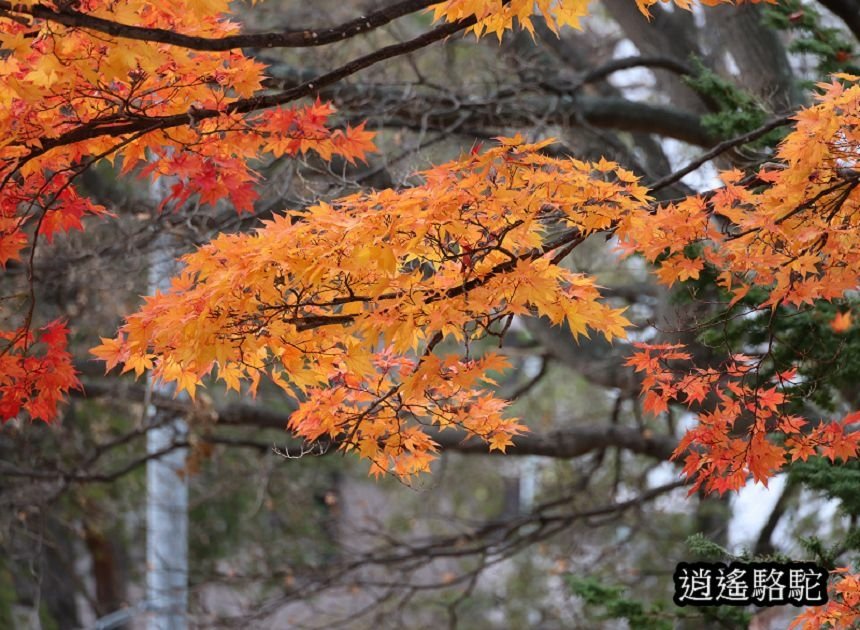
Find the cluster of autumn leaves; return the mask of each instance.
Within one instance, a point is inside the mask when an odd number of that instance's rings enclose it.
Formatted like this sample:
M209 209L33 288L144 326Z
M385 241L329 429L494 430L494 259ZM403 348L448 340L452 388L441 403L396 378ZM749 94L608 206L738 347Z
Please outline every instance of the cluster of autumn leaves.
M202 203L229 202L238 212L252 212L258 177L248 163L265 154L277 157L314 151L328 160L335 153L352 162L374 149L372 135L362 127L339 129L331 128L332 105L320 102L294 107L275 106L245 114L230 109L258 94L263 84L265 66L239 51L203 52L140 40L119 39L85 29L66 27L49 20L33 19L33 12L50 4L18 3L21 14L0 16L0 47L9 53L0 59L0 268L12 261L31 266L41 237L50 242L56 233L82 228L84 217L106 215L106 209L75 190L76 179L97 160L119 163L120 172L171 178L171 189L163 205L178 206L195 195ZM78 384L68 351L51 336L58 321L40 329L32 319L35 290L31 285L25 289L25 304L4 315L0 361L0 422L25 414L32 419L53 420L59 398ZM239 25L229 20L228 1L154 3L138 0L118 2L89 1L75 4L78 12L119 23L215 38L236 34Z
M223 235L183 259L184 267L169 291L149 297L118 334L92 351L110 367L152 373L193 395L206 377L215 376L232 389L254 392L263 375L302 400L289 428L309 441L327 439L368 459L375 474L388 471L405 478L428 469L436 446L425 429L458 427L503 451L524 427L505 414L506 405L489 387L507 364L502 355L473 353L478 339L503 336L514 316L542 315L579 333L621 338L628 323L621 312L602 303L593 279L558 265L589 234L615 232L623 252L643 254L666 285L698 278L707 265L737 303L754 287L768 288L757 309L796 308L840 297L859 286L860 78L841 74L822 88L816 104L802 111L771 164L751 175L728 171L719 190L667 204L655 204L635 175L613 163L550 158L542 153L546 142L528 144L516 137L427 171L419 187L354 195L274 218L252 234ZM238 51L214 52L119 38L38 18L32 2L22 2L19 16L0 16L0 123L0 264L31 265L40 237L82 228L85 217L106 215L108 210L76 192L75 179L96 160L117 161L123 172L173 178L165 205L178 207L193 197L211 205L225 199L239 211L252 211L257 177L248 162L264 155L337 154L354 161L374 149L372 135L361 127L333 130L329 103L253 108L263 83L265 66ZM819 453L834 460L857 456L856 415L812 428L782 412L785 386L797 375L789 370L764 387L755 379L761 357L731 356L721 368L682 367L690 355L681 347L641 345L629 364L644 374L645 405L656 414L673 404L710 405L675 451L696 488L720 492L741 487L749 475L763 483L787 462ZM19 416L52 421L62 395L77 384L62 322L37 326L31 286L23 315L5 313L0 354L0 422ZM82 0L76 10L108 21L213 38L235 34L226 0L165 2ZM588 9L587 0L448 0L432 7L437 20L478 19L469 30L499 35L517 23L530 31L536 10L552 29L577 25ZM644 14L655 0L635 0ZM813 614L848 614L831 606ZM452 343L462 351L441 356Z
M502 334L516 315L544 315L557 325L566 321L576 336L590 329L611 338L623 335L627 322L619 310L603 305L593 279L556 265L564 250L596 231L608 228L624 214L645 208L649 197L632 174L607 161L595 166L574 160L556 160L539 154L547 142L525 145L517 137L483 153L466 156L422 174L426 183L406 190L363 193L277 217L252 234L224 235L184 258L184 269L169 292L151 297L139 312L129 317L118 338L92 350L111 367L121 361L127 369L153 368L155 376L178 382L193 395L196 384L215 369L230 389L247 379L253 392L263 373L290 393L301 393L305 399L291 419L291 428L311 441L324 435L372 460L374 471L387 470L403 475L428 470L434 443L418 436L421 426L459 427L503 450L522 427L501 415L506 403L478 387L507 366L503 356L470 357L469 348L480 338ZM465 356L438 357L432 351L443 339L466 346Z
M748 178L736 170L722 173L724 186L707 196L696 196L657 208L652 214L632 217L633 233L624 225L617 231L627 252L637 251L660 266L656 274L666 284L697 278L706 264L716 271L717 282L733 296L727 306L732 307L755 287L767 287L767 296L753 307L773 311L782 305L797 309L812 306L816 301L840 298L857 288L860 265L860 213L860 78L842 74L831 84L822 85L817 104L798 113L795 128L780 145L775 160ZM775 382L765 385L758 383L758 370L766 357L731 356L721 368L695 368L680 375L666 366L690 359L683 349L671 346L647 346L629 362L644 374L645 406L659 414L671 402L684 402L693 407L712 395L719 401L710 412L699 413L699 425L684 437L675 455L687 454L684 472L709 491L738 490L750 475L763 483L787 461L804 460L816 452L835 460L856 457L859 433L846 430L846 425L857 420L855 415L806 430L804 420L783 413L783 391L798 377L794 368L778 374ZM846 313L833 323L834 331L841 332L851 322ZM752 414L743 431L738 431L738 420L746 414ZM788 438L778 444L766 436L772 432ZM693 243L700 246L693 255L688 247ZM687 452L692 445L700 449Z
M564 254L594 232L614 232L626 253L637 252L659 266L657 276L667 284L697 278L706 264L717 270L718 282L739 301L754 286L768 286L768 297L755 308L798 307L840 296L857 285L859 172L853 169L860 87L855 77L841 76L842 82L826 86L818 104L799 114L796 128L781 145L775 162L746 183L739 172L724 172L724 186L712 194L663 205L655 205L633 174L610 162L587 163L541 155L547 143L525 144L518 138L501 140L498 147L442 165L422 174L425 184L401 192L385 191L356 195L277 218L253 234L223 236L183 259L185 267L169 293L149 298L140 312L129 317L119 336L93 351L111 366L122 360L128 369L154 368L155 374L191 390L217 366L219 376L231 389L248 379L252 392L263 373L287 390L308 396L291 423L296 432L314 440L324 433L371 458L375 469L416 472L428 466L402 466L400 456L415 462L414 448L403 448L402 433L411 424L461 427L503 449L521 427L501 416L504 402L493 399L493 415L463 414L476 385L489 382L502 362L468 358L468 349L477 339L502 334L514 315L543 315L555 324L566 322L575 336L595 330L610 339L623 336L627 323L620 311L604 306L592 279L556 265ZM844 427L854 417L804 430L804 420L783 413L784 389L797 374L786 370L767 388L754 379L763 358L733 356L721 367L677 369L690 356L677 346L644 345L628 362L644 374L645 408L658 414L674 402L695 408L711 396L717 402L680 444L675 456L685 456L684 472L709 491L739 490L749 475L764 483L787 462L819 453L835 460L857 455L857 435ZM440 363L431 351L444 338L466 345L467 357ZM400 356L399 369L379 368L379 352ZM774 432L788 437L779 444L772 439Z

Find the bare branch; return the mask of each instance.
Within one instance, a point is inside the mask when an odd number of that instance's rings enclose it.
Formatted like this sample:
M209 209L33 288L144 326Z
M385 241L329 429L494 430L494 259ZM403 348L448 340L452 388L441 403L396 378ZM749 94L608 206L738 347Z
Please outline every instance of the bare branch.
M786 114L770 121L756 129L749 132L721 142L692 161L682 168L669 175L658 180L648 188L654 192L680 181L685 176L693 172L709 161L729 150L755 140L780 127L789 125L793 119L794 114Z

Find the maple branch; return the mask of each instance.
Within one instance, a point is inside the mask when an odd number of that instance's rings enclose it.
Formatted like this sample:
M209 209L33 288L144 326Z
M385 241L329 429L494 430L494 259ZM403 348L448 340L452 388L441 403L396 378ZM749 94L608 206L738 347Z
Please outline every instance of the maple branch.
M550 457L560 459L572 459L597 450L614 447L667 462L678 442L671 435L646 433L637 428L614 425L590 426L576 419L564 421L565 428L543 433L529 433L513 437L514 444L506 450L507 455ZM276 411L248 403L232 403L223 407L202 412L213 427L248 426L283 431L289 420L289 412ZM489 452L485 443L473 439L469 440L464 432L450 429L444 431L423 427L431 437L443 450L467 454L500 455L499 451ZM119 396L134 400L143 400L144 387L129 384L121 385L114 382L99 379L84 381L87 398L106 396L114 398ZM192 403L177 401L167 396L153 396L152 403L156 406L174 411L195 414L201 412ZM128 440L124 437L97 450L100 456L105 450L122 445L146 432L144 428L134 432ZM329 445L328 452L332 452L340 444L336 442ZM230 444L217 436L210 436L218 443ZM239 445L252 446L244 440L240 440ZM85 394L75 393L79 397Z
M668 461L678 442L669 435L650 435L635 428L612 425L602 426L582 426L570 427L539 434L530 433L513 437L514 444L503 453L499 451L487 451L486 444L475 440L465 441L462 433L450 431L428 431L432 439L438 443L443 450L469 454L515 455L524 456L541 456L559 459L572 459L592 452L610 448L621 448L633 453L664 461Z
M27 15L61 24L68 27L81 28L127 39L166 44L201 51L225 51L241 48L291 48L320 46L345 40L374 30L396 19L431 6L439 0L404 0L364 16L360 16L337 26L320 29L309 28L276 32L243 34L214 38L187 35L169 30L124 24L66 8L57 9L41 4L29 6L14 3L7 0L0 0L0 11Z
M685 176L693 172L712 159L729 150L760 138L777 128L791 124L795 113L790 113L775 118L754 130L719 143L680 169L656 181L648 188L652 193L667 187L678 182Z
M616 447L667 462L678 443L672 436L642 433L639 429L614 425L588 426L582 424L541 434L532 433L514 436L514 445L505 450L507 455L550 457L560 459L572 459L594 451L612 447ZM288 420L288 415L247 404L235 403L216 411L217 425L246 425L283 430ZM464 432L453 430L430 430L424 429L444 451L452 451L466 454L499 455L500 451L488 451L486 444L478 440L468 440ZM575 424L572 420L565 424ZM330 447L338 447L337 442Z
M512 259L496 265L486 273L444 291L431 293L423 302L429 304L445 299L457 297L485 284L498 275L514 269L519 262L534 260L564 246L563 254L554 258L552 262L556 264L586 238L578 229L571 229L544 244L540 249L535 249L517 256ZM284 319L283 322L295 324L297 331L304 331L330 325L345 324L354 321L357 315L351 314L338 314L336 315L318 315L300 316ZM393 300L403 297L403 292L384 293L376 298L353 295L331 301L329 305L389 300ZM277 306L272 309L278 312L283 307Z
M547 242L540 248L536 248L498 264L482 275L469 279L461 284L443 291L434 290L422 301L427 305L442 300L457 297L485 284L500 274L513 270L519 262L534 260L558 249L564 247L552 260L552 264L557 264L577 246L585 240L586 236L575 228L566 231ZM297 331L305 331L332 325L352 323L358 314L336 314L334 315L300 315L282 318L282 322L295 325ZM358 303L380 302L402 298L404 294L401 290L373 297L353 294L333 299L325 303L309 304L316 307L327 307ZM272 305L264 309L272 315L295 309L297 305ZM615 227L605 230L611 232ZM247 334L243 328L241 334Z
M323 88L382 61L413 52L471 26L477 22L476 17L469 17L455 22L447 23L408 41L383 47L373 52L358 58L336 69L278 94L241 99L231 103L221 110L191 108L187 112L166 116L135 119L127 122L106 121L97 119L53 138L43 139L40 146L34 148L21 158L0 184L0 189L27 163L55 148L105 136L115 137L140 132L144 134L189 125L192 120L198 123L202 120L215 118L225 115L250 113L289 103L302 98L315 95Z

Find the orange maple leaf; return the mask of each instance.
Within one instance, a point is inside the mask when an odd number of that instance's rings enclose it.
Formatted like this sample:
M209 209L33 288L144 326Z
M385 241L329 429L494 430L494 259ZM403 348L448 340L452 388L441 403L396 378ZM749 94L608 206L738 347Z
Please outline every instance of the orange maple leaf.
M830 327L835 333L840 334L847 332L852 327L852 315L851 311L844 311L836 314L830 323Z

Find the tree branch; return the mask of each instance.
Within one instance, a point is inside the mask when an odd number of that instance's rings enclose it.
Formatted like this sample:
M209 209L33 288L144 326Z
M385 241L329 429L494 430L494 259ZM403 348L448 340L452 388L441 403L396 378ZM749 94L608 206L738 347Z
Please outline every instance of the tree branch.
M615 425L589 426L579 420L571 419L565 428L541 434L531 433L514 437L514 446L507 449L507 455L522 456L534 455L563 459L570 459L610 447L616 447L660 460L668 460L678 442L670 435L650 434L634 428ZM237 402L206 412L214 427L245 426L284 431L289 419L289 412L277 411L251 404ZM469 440L464 432L455 430L440 431L434 428L427 428L427 432L440 446L442 450L470 454L488 454L487 445L476 439ZM85 390L90 398L101 396L117 397L121 395L131 400L143 401L144 387L126 384L117 385L108 381L85 379ZM158 407L168 407L173 410L194 413L195 409L192 403L177 401L169 397L153 396L152 403ZM238 440L240 445L252 446L244 440ZM217 443L230 443L218 438L212 440ZM338 444L330 444L330 449Z
M573 426L541 434L530 433L513 438L514 446L508 448L504 454L508 456L541 456L559 459L572 459L593 452L612 447L625 449L633 453L664 461L669 460L677 444L675 439L667 435L655 435L632 428L613 425L602 426ZM443 450L469 454L488 454L486 444L477 440L465 441L462 432L448 431L427 431ZM493 455L502 453L493 450Z
M650 434L637 429L615 425L589 426L571 419L568 427L541 434L531 433L514 437L514 446L508 448L505 454L517 456L542 456L560 459L570 459L610 447L616 447L661 460L668 460L677 445L676 440L670 436ZM235 403L216 411L217 425L247 425L282 430L287 426L288 415L247 404ZM443 451L489 455L486 444L476 439L469 440L462 431L427 429L427 433L438 443Z
M320 46L344 40L371 31L399 18L431 6L439 0L404 0L365 16L361 16L337 26L320 29L304 29L265 33L232 35L221 38L211 38L187 35L160 28L150 28L124 24L69 9L56 9L40 4L29 6L14 3L7 0L0 0L0 10L15 14L22 14L72 27L82 28L122 38L155 43L162 43L200 51L225 51L241 48L291 48Z
M780 127L792 124L794 113L778 117L749 132L721 142L692 161L682 168L654 182L649 188L652 193L680 181L685 176L693 172L712 159L731 149L755 140Z
M644 55L615 59L585 73L580 77L577 83L579 85L590 83L603 79L616 72L637 67L661 68L682 76L692 76L695 72L687 65L671 56L657 55Z
M232 114L246 114L285 104L317 94L323 88L382 61L418 50L475 24L477 19L471 17L445 24L408 41L383 47L373 52L358 58L336 69L290 89L277 94L240 99L229 104L222 110L200 109L173 115L129 120L120 123L95 120L53 138L43 138L40 146L33 149L19 160L15 170L6 176L6 181L31 160L42 155L55 148L106 136L116 137L139 132L148 133L188 125L190 120L199 121Z

